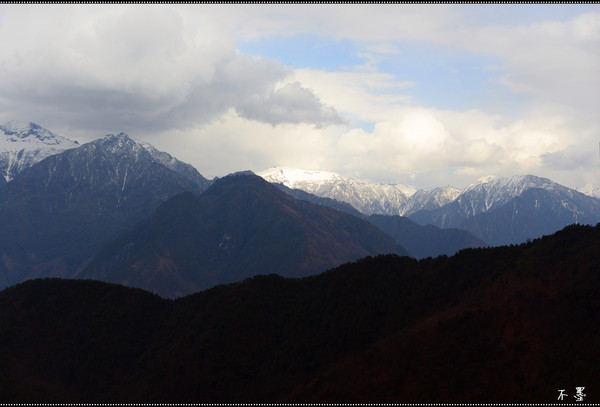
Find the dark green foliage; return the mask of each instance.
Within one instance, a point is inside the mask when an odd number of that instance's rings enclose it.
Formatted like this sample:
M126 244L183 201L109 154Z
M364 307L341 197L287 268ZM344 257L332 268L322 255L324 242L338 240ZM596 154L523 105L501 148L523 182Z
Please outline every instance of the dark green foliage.
M600 328L600 226L570 226L555 234L518 246L463 250L454 256L416 260L395 255L367 257L321 274L295 280L275 275L256 276L239 283L223 285L176 300L167 300L143 291L95 281L43 280L31 281L0 291L0 399L6 402L368 402L478 402L495 403L556 402L559 389L566 389L571 399L577 386L585 386L586 402L600 402L599 342Z

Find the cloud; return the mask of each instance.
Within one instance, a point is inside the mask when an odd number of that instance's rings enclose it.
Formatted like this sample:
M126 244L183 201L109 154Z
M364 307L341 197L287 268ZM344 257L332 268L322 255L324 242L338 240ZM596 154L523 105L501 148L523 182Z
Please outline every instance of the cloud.
M587 5L581 14L578 8L532 8L515 16L516 6L497 6L360 4L352 5L4 5L0 6L0 120L33 120L67 136L89 134L93 138L109 132L127 131L134 137L145 138L214 177L239 169L261 170L274 164L331 170L373 181L413 180L434 186L433 181L451 184L490 173L505 175L526 171L544 176L566 174L572 185L593 162L585 160L586 146L597 143L600 78L600 8ZM276 60L256 57L236 51L236 40L259 41L264 38L292 38L303 33L349 46L341 50L363 58L361 65L326 70L321 64L295 70ZM472 61L483 70L482 64L494 63L494 67L478 77L459 76ZM457 70L458 86L444 86L453 76L435 77L444 65ZM419 65L411 59L420 52L429 55ZM464 99L469 110L460 111L455 104Z
M600 88L600 80L597 73L600 69L600 54L596 51L600 45L600 11L590 11L564 21L543 21L512 26L508 25L466 26L444 36L445 40L449 44L481 54L495 55L501 59L502 76L496 79L516 95L525 95L537 103L554 104L575 108L588 112L597 111L600 106L600 99L590 89Z
M185 15L181 9L164 6L63 6L53 7L5 7L1 10L0 29L0 106L6 119L12 119L26 111L32 116L24 119L100 131L159 131L175 128L184 128L208 123L235 107L256 120L264 120L271 124L307 122L320 126L342 121L332 107L324 106L309 89L292 85L276 90L276 86L291 75L292 70L279 62L240 53L235 49L235 39L228 25L216 22L196 8L191 15ZM263 102L263 111L249 107L256 100ZM281 108L276 111L276 103L282 103Z
M177 157L196 166L202 174L208 177L221 176L234 171L243 170L261 171L269 167L278 165L312 169L327 168L334 168L336 164L336 142L340 135L349 129L344 125L333 125L320 128L308 123L284 124L275 127L268 123L249 119L242 116L232 108L219 119L200 127L184 130L172 130L148 140L158 148L177 152Z
M246 38L260 39L280 35L288 36L305 33L340 39L353 40L365 57L369 53L372 62L383 56L402 52L403 44L438 46L453 50L498 58L496 82L505 86L513 95L530 97L539 102L573 106L588 112L597 112L600 100L590 89L600 88L600 54L596 51L600 45L600 7L592 5L553 5L529 8L525 5L495 5L481 7L477 5L427 5L379 4L375 5L300 5L296 7L274 6L239 9L240 14L247 13L245 19L237 22ZM255 19L248 16L260 16Z
M333 107L324 106L311 90L303 87L300 83L296 81L288 84L266 95L260 95L246 101L242 104L237 104L236 108L243 117L275 125L283 123L308 123L316 124L318 127L331 124L347 124L347 121L340 116Z
M476 110L466 112L417 107L397 107L395 113L386 120L377 121L372 131L353 129L340 136L337 143L337 168L340 172L369 174L369 178L378 180L405 179L408 173L419 176L420 181L429 184L428 175L445 172L447 179L455 179L451 184L463 182L456 174L473 177L489 174L510 175L517 173L544 174L552 163L547 159L576 141L578 136L561 117L551 117L544 114L531 114L516 120L500 116L492 116Z
M571 145L564 149L551 153L542 154L541 158L543 165L555 170L566 171L597 167L599 162L597 145L590 143L585 149L577 146Z
M345 117L350 116L359 120L372 122L388 118L395 110L398 105L406 105L412 102L411 97L405 91L415 84L409 81L400 81L394 75L383 72L364 71L350 72L328 71L309 69L299 69L294 71L294 77L304 85L314 90L315 94L327 105L335 106L337 110L343 113Z

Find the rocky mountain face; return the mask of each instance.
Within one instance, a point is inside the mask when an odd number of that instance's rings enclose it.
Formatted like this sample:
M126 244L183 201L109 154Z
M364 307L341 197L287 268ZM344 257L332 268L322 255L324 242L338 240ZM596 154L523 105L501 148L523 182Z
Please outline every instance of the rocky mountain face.
M152 213L162 202L183 191L202 191L203 187L185 176L164 166L141 144L132 140L126 134L122 133L117 135L110 135L90 143L52 155L24 170L0 189L0 222L2 229L0 236L0 288L29 278L55 276L74 277L104 243Z
M15 176L25 169L51 155L59 153L65 150L78 147L79 143L55 134L32 122L21 122L11 121L3 125L0 125L0 184L8 182L15 178Z
M387 253L408 254L394 240L366 221L326 207L295 199L252 173L238 173L216 180L207 191L197 197L189 193L179 195L166 202L148 219L104 248L80 276L143 288L170 297L180 296L221 284L242 280L253 275L274 273L290 277L299 277L317 273L346 262L366 256Z

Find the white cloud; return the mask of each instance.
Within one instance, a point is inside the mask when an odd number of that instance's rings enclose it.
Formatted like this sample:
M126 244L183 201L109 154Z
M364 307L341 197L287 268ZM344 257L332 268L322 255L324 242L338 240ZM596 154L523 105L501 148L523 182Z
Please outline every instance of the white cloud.
M406 89L414 84L408 81L400 81L391 74L380 72L331 72L308 69L295 70L295 78L303 84L313 90L323 103L333 106L339 111L363 121L370 121L385 120L397 105L403 105L411 102L411 97L405 93Z
M260 171L272 166L281 166L285 165L301 168L333 168L336 163L336 142L340 134L347 130L347 126L330 126L318 128L311 124L302 123L296 124L283 124L275 127L270 124L248 119L238 114L234 109L230 109L227 113L217 120L200 127L192 128L185 131L173 130L149 140L157 147L176 152L177 157L194 165L207 177L222 176L231 172L242 170Z

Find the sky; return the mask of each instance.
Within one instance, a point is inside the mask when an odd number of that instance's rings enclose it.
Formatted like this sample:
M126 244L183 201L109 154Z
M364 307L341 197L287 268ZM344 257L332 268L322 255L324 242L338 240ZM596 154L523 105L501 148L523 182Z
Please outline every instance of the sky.
M157 4L4 4L0 6L0 123L11 120L32 121L60 135L82 142L123 131L195 166L207 179L242 170L261 171L274 166L331 171L366 182L408 184L427 189L448 185L463 188L488 175L531 174L551 179L569 187L600 186L600 4L203 4L187 5Z

